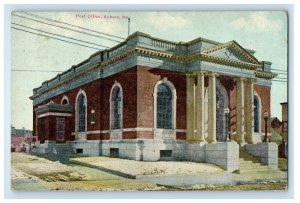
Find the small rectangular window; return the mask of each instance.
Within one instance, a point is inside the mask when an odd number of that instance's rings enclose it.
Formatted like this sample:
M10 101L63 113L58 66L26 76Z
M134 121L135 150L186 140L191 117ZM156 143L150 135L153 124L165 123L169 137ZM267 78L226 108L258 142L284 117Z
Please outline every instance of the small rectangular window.
M160 157L163 158L168 158L172 157L172 150L160 150Z
M91 124L94 124L95 122L95 113L93 111L91 114Z
M110 157L116 158L119 157L119 148L110 148Z
M83 149L81 148L77 148L76 151L76 153L81 154L83 153Z

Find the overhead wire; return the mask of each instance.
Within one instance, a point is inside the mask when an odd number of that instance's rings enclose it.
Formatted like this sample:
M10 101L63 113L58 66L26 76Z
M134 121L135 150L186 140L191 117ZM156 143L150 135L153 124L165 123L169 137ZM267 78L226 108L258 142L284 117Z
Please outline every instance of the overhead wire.
M52 19L45 17L37 15L32 13L26 12L23 13L26 15L27 15L31 16L45 20L52 22L59 23L74 27L82 29L88 31L104 35L117 38L123 40L127 39L126 38L106 33L97 31L92 29L86 28L81 26L75 25L68 23L57 20Z
M33 19L25 16L19 16L21 15L12 14L18 17L30 20L44 24L61 28L80 33L96 37L105 39L111 41L119 43L122 43L122 41L120 41L97 35L92 34L85 32L80 31L68 28L64 26L61 26L55 25L38 20ZM88 31L106 35L111 36L124 40L127 39L114 35L105 33L83 27L60 21L54 20L37 15L33 14L30 14L30 16L34 16L35 18L39 18L48 21L53 22L60 23L74 27ZM135 43L128 41L126 44L126 46L131 47L135 47L136 45ZM144 42L139 42L139 44L141 44L150 45ZM28 15L30 13L26 13L26 12L22 14Z
M70 39L81 42L86 43L93 45L94 45L106 48L110 48L110 47L94 43L85 41L83 40L78 39L74 38L61 35L50 32L45 31L38 29L36 29L31 27L25 26L17 23L13 23L11 24L26 28L40 32L41 32L57 36Z
M287 73L288 71L287 70L283 70L271 68L271 71L275 70L273 71L278 72L282 72Z
M84 34L95 37L107 40L119 43L121 43L121 41L116 40L101 36L93 34L92 34L85 32L68 28L64 26L56 25L45 22L38 20L34 19L19 15L15 14L11 14L14 16L18 16L16 17L22 18L36 22L51 26L60 28L79 33Z
M122 39L126 39L118 36L105 33L90 29L68 23L39 16L31 13L25 12L23 14L35 17L35 18L39 18L44 20L63 24L81 29L92 32L117 38ZM76 30L72 29L62 26L55 25L37 20L23 16L12 14L13 15L22 18L37 22L51 26L58 27L62 29L66 29L72 31L96 37L108 40L115 42L121 43L121 41L119 41L96 35ZM77 39L64 36L44 31L32 28L22 25L15 23L11 23L13 24L31 29L49 34L58 36L70 39L77 41L107 48L111 48L110 47L93 43ZM98 50L101 50L96 48L87 46L72 42L48 36L42 35L43 34L34 33L13 27L12 28L14 29L42 36L47 37L65 42L70 43L81 46ZM278 74L285 75L287 74L287 71L272 68L273 72ZM287 81L273 80L271 81L285 82ZM284 78L276 77L279 79L286 79L288 78ZM15 70L18 71L22 71L20 70Z
M25 32L32 34L41 36L49 38L54 39L65 42L80 46L96 50L101 51L101 49L85 45L80 44L78 43L65 40L49 36L42 34L36 33L26 30L18 28L12 26L11 28L17 30Z
M22 69L11 69L11 71L22 72L55 72L60 73L64 71L49 70L36 70Z

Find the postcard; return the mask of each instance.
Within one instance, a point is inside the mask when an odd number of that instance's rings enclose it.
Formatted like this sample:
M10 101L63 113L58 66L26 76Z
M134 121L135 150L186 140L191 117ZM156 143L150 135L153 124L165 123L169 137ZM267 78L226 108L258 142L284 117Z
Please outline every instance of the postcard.
M212 191L287 190L288 186L288 102L287 98L288 86L288 12L284 11L144 11L134 12L121 11L53 12L24 11L11 13L11 191L183 191L187 190Z

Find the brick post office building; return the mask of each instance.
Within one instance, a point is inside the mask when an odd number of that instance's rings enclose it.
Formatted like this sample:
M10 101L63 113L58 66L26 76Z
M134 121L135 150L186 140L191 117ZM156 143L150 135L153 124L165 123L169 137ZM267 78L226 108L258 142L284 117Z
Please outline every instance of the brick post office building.
M97 52L84 61L51 79L42 83L40 87L34 89L31 98L33 102L33 133L38 136L40 142L39 147L45 152L53 146L65 143L69 144L75 152L87 155L115 156L137 160L153 161L165 159L176 160L188 160L202 162L215 163L229 170L235 170L237 166L240 145L253 154L257 151L272 150L276 148L270 143L261 143L261 137L264 132L264 111L270 112L270 103L271 81L276 75L271 72L271 63L266 61L258 61L254 55L255 51L244 48L234 41L222 43L200 38L187 42L173 42L153 37L147 34L136 32L128 37L125 41L110 49ZM268 133L270 133L270 123L268 123Z

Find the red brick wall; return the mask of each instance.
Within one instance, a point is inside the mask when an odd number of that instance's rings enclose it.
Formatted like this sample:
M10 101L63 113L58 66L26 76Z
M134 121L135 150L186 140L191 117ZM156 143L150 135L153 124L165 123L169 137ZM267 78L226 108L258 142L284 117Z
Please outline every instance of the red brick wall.
M64 93L50 99L44 101L40 104L34 106L34 108L52 101L59 104L65 94L68 98L70 104L75 108L76 97L80 89L85 90L87 97L87 131L109 130L110 114L110 93L112 87L116 81L121 84L123 92L123 128L153 128L154 124L153 94L155 85L158 81L166 77L173 83L176 89L177 96L176 123L176 129L186 129L186 78L185 74L166 70L138 66L106 78L92 82ZM230 113L230 131L236 131L236 84L231 77L219 76L218 78L227 91L229 99ZM261 98L262 104L262 112L261 119L265 108L270 112L270 88L257 85L254 88ZM142 138L149 139L153 138L153 132L123 132L123 139L129 139ZM74 136L70 136L75 129L75 116L73 112L73 116L66 119L66 140L74 140ZM55 130L55 122L46 118L45 134L46 140L53 139L54 132L50 131L50 127ZM91 140L98 139L109 139L109 134L97 134L93 134L87 135L87 139ZM91 110L95 109L95 123L91 125ZM33 133L35 136L36 128L35 111L34 113L33 120ZM186 139L185 133L177 133L177 139ZM208 79L209 78L205 77L205 85L207 88ZM262 118L262 128L264 125L264 121ZM268 126L270 127L270 122Z
M99 133L95 134L88 134L86 137L87 140L100 140L101 138Z
M101 103L101 108L100 112L102 125L101 126L101 130L109 130L110 128L109 124L110 120L110 95L111 89L116 80L121 85L123 92L123 128L135 128L137 125L137 120L136 116L137 110L137 99L136 95L137 89L137 79L136 72L137 72L135 67L127 70L109 77L105 78L101 81L101 94L102 98Z
M177 96L176 125L177 129L186 129L186 100L185 102L186 94L186 78L185 74L172 71L165 70L138 66L137 73L137 84L138 82L137 91L137 110L138 114L137 125L139 127L150 128L154 128L154 97L153 99L154 88L157 82L165 77L171 82L172 82L176 89ZM142 136L145 138L151 138L149 133L143 133L138 133L138 136ZM153 133L151 137L153 138ZM184 137L183 135L179 137Z
M67 133L68 139L73 139L70 132L74 132L75 128L74 124L75 122L75 107L76 97L80 89L84 90L87 96L87 129L88 131L99 130L100 126L100 116L99 112L98 114L96 113L100 111L100 99L99 95L100 89L99 80L97 80L74 89L64 93L56 96L50 99L48 99L44 101L40 104L34 106L34 110L38 106L46 104L52 101L55 103L60 104L63 97L65 95L67 96L69 100L69 105L70 103L73 107L73 115L72 117L68 117L68 119L66 127L68 130L68 136ZM90 119L91 121L91 110L94 109L95 111L95 124L91 124ZM34 128L35 130L35 119L33 123ZM35 113L34 111L34 115L35 117Z
M270 133L271 131L271 116L272 118L270 106L271 89L272 88L263 86L255 85L254 84L254 89L257 93L259 96L261 100L261 132L264 132L265 128L264 113L266 109L269 112L268 127L267 131Z
M229 126L230 124L229 130L232 131L236 131L236 102L237 95L236 88L236 83L232 78L224 76L223 76L218 77L218 78L227 91L229 97L230 115ZM264 113L265 109L270 113L270 96L271 88L263 86L255 85L254 84L254 89L260 97L261 99L261 127L262 127L261 131L263 132L265 123L264 122ZM270 121L271 115L269 115L268 124L268 132L270 132ZM244 85L244 93L245 97L244 100L246 103L246 85Z
M138 132L137 133L137 138L142 139L153 139L153 132L145 131L140 131Z
M32 110L33 112L33 125L32 130L33 128L32 134L33 136L37 136L36 133L36 129L37 131L36 126L36 115L34 110L34 106Z
M137 132L132 132L134 131L130 132L123 132L122 137L124 139L136 139L137 137Z
M50 121L49 117L45 117L45 140L51 140L50 133Z

